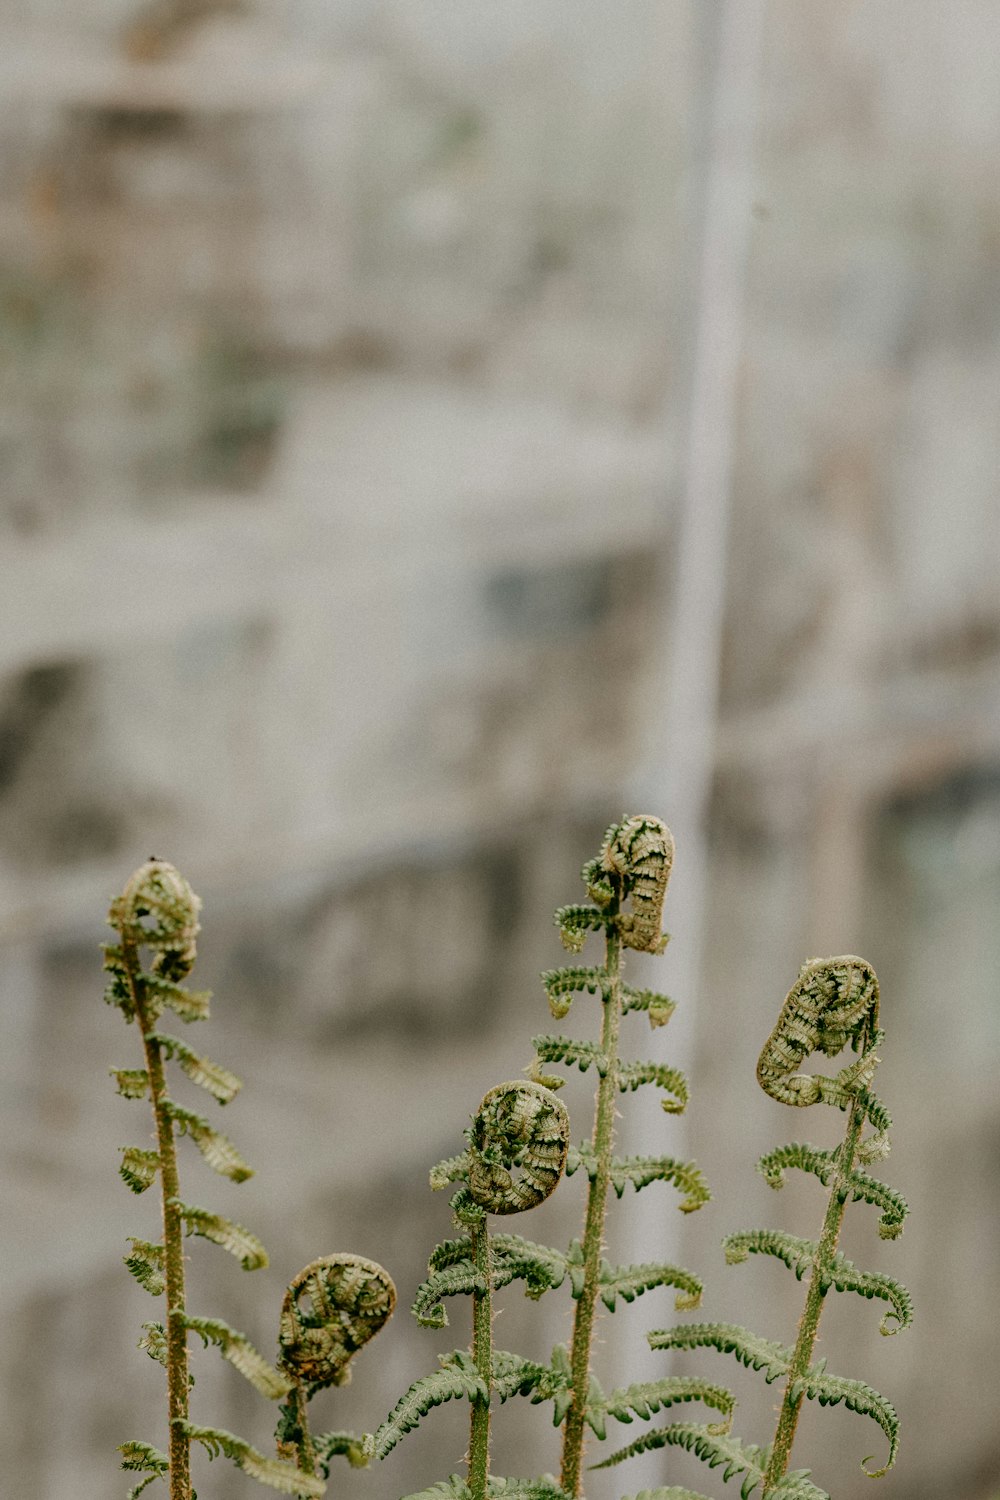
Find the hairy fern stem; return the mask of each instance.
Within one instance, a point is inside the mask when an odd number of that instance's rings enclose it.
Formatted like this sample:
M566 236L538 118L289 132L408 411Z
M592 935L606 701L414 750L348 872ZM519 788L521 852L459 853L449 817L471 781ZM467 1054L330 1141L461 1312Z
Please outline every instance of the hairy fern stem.
M123 934L122 947L124 967L143 1044L150 1085L149 1090L155 1121L160 1168L166 1310L166 1368L168 1395L170 1500L191 1500L190 1439L187 1433L189 1380L183 1230L179 1208L179 1176L173 1120L166 1108L168 1095L161 1047L155 1036L155 1019L151 1019L145 1006L139 952Z
M602 996L603 1004L601 1050L607 1062L605 1075L599 1079L592 1143L597 1170L589 1185L583 1243L583 1287L575 1309L571 1350L572 1404L567 1415L564 1430L560 1485L569 1497L580 1495L586 1412L590 1383L591 1352L599 1285L600 1262L604 1244L606 1212L614 1144L614 1119L618 1080L618 1058L621 1011L621 939L617 926L610 919L606 929L606 981ZM613 882L617 889L606 911L609 919L617 917L620 897L620 881Z
M473 1330L472 1351L475 1367L485 1387L486 1395L475 1395L471 1402L470 1437L468 1467L468 1481L472 1500L486 1500L489 1474L490 1416L493 1373L492 1298L492 1269L488 1225L485 1210L469 1226L477 1284L473 1296Z
M837 1162L821 1233L813 1260L805 1303L794 1347L770 1457L764 1479L764 1492L783 1477L788 1467L800 1411L805 1398L804 1381L812 1361L812 1356L825 1299L832 1282L832 1273L841 1228L850 1192L850 1180L866 1115L866 1100L856 1098L850 1107L844 1141L837 1156Z

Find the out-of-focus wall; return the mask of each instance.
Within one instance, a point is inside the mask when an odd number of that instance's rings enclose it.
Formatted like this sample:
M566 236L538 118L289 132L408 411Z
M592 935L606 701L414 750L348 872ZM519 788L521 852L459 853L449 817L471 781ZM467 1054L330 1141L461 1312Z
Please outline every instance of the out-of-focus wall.
M199 975L218 995L205 1049L248 1081L225 1124L259 1174L238 1191L190 1163L190 1194L260 1231L273 1264L249 1277L212 1246L193 1245L190 1300L271 1348L283 1283L315 1253L352 1247L393 1269L403 1309L319 1418L326 1426L372 1427L444 1345L405 1312L449 1214L424 1183L489 1085L522 1069L546 1016L536 972L559 961L550 908L578 896L577 868L623 803L657 675L683 482L711 90L721 5L667 0L285 4L31 0L0 22L0 348L0 547L0 957L4 1351L1 1473L41 1500L124 1494L113 1445L131 1435L162 1442L158 1373L134 1346L152 1305L117 1261L128 1234L154 1234L155 1207L117 1182L116 1146L147 1134L141 1107L115 1098L105 1069L134 1061L135 1038L99 1003L101 918L111 894L151 851L182 866L206 901ZM883 1492L916 1500L987 1500L1000 1485L1000 1450L983 1395L1000 1377L987 1309L1000 1298L996 1105L1000 771L998 306L1000 97L994 83L1000 18L990 0L884 0L878 7L772 0L763 7L753 222L735 449L706 927L689 1133L716 1197L686 1228L680 1253L707 1278L704 1314L789 1338L801 1289L779 1266L724 1267L717 1242L728 1229L769 1221L808 1234L820 1211L809 1183L772 1196L751 1170L757 1150L831 1125L786 1119L753 1085L755 1056L803 957L863 951L880 971L888 1036L880 1080L897 1125L887 1173L914 1205L903 1241L882 1246L864 1208L849 1219L846 1253L911 1284L919 1318L899 1340L879 1340L870 1305L831 1307L822 1343L832 1368L869 1380L895 1401L904 1423L902 1455ZM465 1417L441 1410L377 1473L336 1476L347 1499L419 1489L460 1466ZM802 1459L840 1500L869 1493L856 1461L877 1446L860 1419L836 1409L803 1418ZM273 1413L209 1353L197 1359L196 1415L267 1443ZM539 1410L511 1402L496 1419L498 1470L552 1470L557 1452ZM558 1294L531 1311L506 1297L502 1342L541 1355L568 1324ZM775 1392L708 1355L689 1363L738 1389L740 1433L763 1440ZM579 1178L527 1230L563 1242L577 1229ZM252 1481L199 1460L199 1490L235 1500ZM657 1293L615 1319L645 1329L671 1320ZM681 1454L670 1477L722 1496L722 1483ZM625 1469L587 1487L594 1500L629 1489ZM671 1150L672 1129L628 1099ZM588 1087L569 1092L584 1135ZM640 1206L674 1214L654 1188Z

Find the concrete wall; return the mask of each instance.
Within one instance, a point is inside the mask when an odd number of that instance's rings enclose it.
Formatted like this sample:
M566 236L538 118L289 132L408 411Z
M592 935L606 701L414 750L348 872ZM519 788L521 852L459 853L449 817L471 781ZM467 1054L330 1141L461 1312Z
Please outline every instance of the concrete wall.
M423 1184L489 1085L522 1069L547 1018L536 973L560 960L549 911L579 894L576 871L622 803L656 696L684 470L711 83L721 6L673 1L224 5L32 2L0 22L4 115L0 161L0 547L0 1004L3 1008L3 1474L41 1500L125 1494L113 1446L131 1434L162 1442L159 1372L133 1347L152 1306L119 1264L126 1234L154 1234L155 1204L129 1197L115 1175L117 1144L146 1135L140 1107L115 1098L105 1069L134 1062L135 1039L99 1001L101 920L110 897L151 850L180 864L206 902L199 975L218 995L204 1048L247 1079L225 1125L259 1173L238 1191L190 1163L190 1193L260 1232L273 1265L249 1277L218 1250L192 1243L192 1307L225 1317L269 1350L284 1282L315 1253L351 1247L391 1267L403 1309L320 1416L322 1425L372 1427L444 1345L405 1312L448 1212ZM772 0L763 9L751 256L743 324L706 921L688 1137L716 1192L680 1244L707 1279L705 1313L790 1338L801 1288L779 1266L724 1267L717 1241L735 1226L777 1222L806 1235L821 1211L808 1183L775 1200L752 1170L755 1151L833 1123L788 1124L752 1083L756 1053L805 955L863 951L880 971L889 1039L880 1079L897 1127L886 1175L910 1197L914 1216L899 1246L883 1246L858 1208L846 1252L909 1283L919 1304L915 1329L883 1342L869 1304L831 1308L822 1346L832 1366L884 1389L904 1420L902 1456L884 1491L913 1500L988 1500L1000 1485L1000 1454L983 1395L1000 1377L987 1309L1000 1297L995 1106L1000 662L996 278L1000 249L995 8L985 0L886 0L877 8ZM441 1411L378 1473L337 1475L343 1496L400 1495L456 1470L467 1438L458 1409ZM838 1409L804 1418L801 1461L841 1500L868 1493L856 1462L880 1441ZM197 1415L267 1443L272 1412L208 1353L197 1358ZM496 1419L498 1471L554 1469L556 1446L537 1409L510 1404ZM505 1297L501 1341L540 1356L568 1325L558 1294L538 1311ZM738 1388L740 1433L762 1441L775 1393L709 1355L689 1363ZM578 1178L525 1231L561 1243L577 1230ZM220 1465L198 1469L202 1495L249 1495L252 1482ZM614 1321L644 1330L671 1319L656 1293ZM721 1496L721 1482L681 1456L670 1479ZM594 1500L636 1488L626 1469L587 1488ZM624 1106L673 1149L651 1101ZM577 1136L587 1133L588 1085L570 1089ZM628 1198L612 1225L612 1256L632 1232ZM670 953L649 977L671 990ZM673 1213L654 1188L638 1207Z

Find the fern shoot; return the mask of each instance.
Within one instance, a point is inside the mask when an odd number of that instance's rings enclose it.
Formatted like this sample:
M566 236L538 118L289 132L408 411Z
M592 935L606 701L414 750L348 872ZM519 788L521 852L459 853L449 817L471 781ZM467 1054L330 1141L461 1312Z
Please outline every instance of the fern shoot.
M125 1146L119 1174L133 1192L142 1193L160 1178L163 1234L160 1242L133 1238L125 1264L141 1286L154 1297L165 1297L165 1322L148 1322L141 1346L167 1370L168 1452L134 1440L121 1445L122 1467L144 1476L129 1494L132 1500L157 1478L168 1480L170 1500L194 1500L190 1470L190 1445L197 1440L214 1456L222 1452L249 1475L286 1494L321 1497L326 1487L288 1462L266 1458L242 1440L220 1429L196 1427L189 1420L188 1336L192 1331L211 1344L265 1396L275 1400L291 1389L290 1376L269 1364L242 1335L219 1320L188 1315L185 1287L183 1238L191 1234L205 1237L235 1255L248 1270L267 1265L267 1255L258 1239L238 1224L208 1210L184 1203L180 1195L176 1137L187 1134L213 1170L237 1183L252 1175L232 1144L204 1118L176 1102L168 1091L165 1063L174 1060L189 1079L225 1105L241 1086L232 1073L194 1052L183 1040L157 1029L165 1008L185 1022L207 1019L209 995L183 986L195 962L200 902L179 872L167 863L153 859L136 871L111 907L108 919L119 940L105 947L105 967L111 976L105 996L141 1034L145 1067L111 1070L121 1095L130 1100L149 1099L155 1124L156 1150ZM144 967L143 952L152 955Z
M302 1472L327 1478L333 1456L342 1455L355 1467L367 1465L361 1435L336 1431L313 1437L310 1428L307 1404L320 1389L346 1384L351 1378L350 1359L383 1327L395 1308L396 1290L390 1275L377 1263L356 1255L334 1254L312 1261L289 1283L282 1306L279 1333L279 1367L290 1379L286 1402L281 1408L276 1437L279 1456L293 1460Z
M611 1465L637 1452L665 1446L682 1446L713 1466L724 1465L724 1479L739 1475L744 1496L761 1487L761 1500L830 1500L804 1470L790 1470L792 1447L803 1400L837 1404L874 1419L885 1435L890 1449L881 1468L864 1470L872 1477L884 1475L896 1460L899 1418L889 1402L864 1382L827 1373L824 1360L813 1360L821 1313L829 1290L850 1291L887 1303L880 1330L889 1336L912 1322L910 1294L888 1276L861 1270L837 1251L838 1239L848 1202L865 1201L880 1209L879 1235L889 1240L900 1234L907 1209L903 1198L859 1167L887 1153L890 1116L871 1088L884 1033L879 1029L879 989L874 970L863 960L852 955L806 962L759 1057L758 1083L774 1100L798 1108L824 1102L847 1115L843 1142L830 1151L795 1142L763 1156L758 1165L771 1187L780 1188L791 1166L815 1175L830 1192L819 1238L815 1242L774 1230L747 1230L728 1235L723 1243L728 1263L740 1263L754 1253L775 1256L807 1282L805 1304L793 1347L765 1338L733 1324L697 1324L649 1334L651 1347L669 1349L713 1348L762 1373L767 1383L783 1381L783 1394L773 1441L763 1449L693 1424L677 1424L647 1434L606 1461ZM832 1077L801 1073L801 1064L815 1050L834 1057L849 1043L860 1056Z
M550 1195L562 1175L568 1149L569 1123L563 1103L544 1085L521 1080L498 1085L486 1094L467 1132L468 1150L437 1165L430 1174L432 1188L461 1183L450 1204L459 1237L437 1246L429 1261L429 1276L417 1291L413 1312L420 1324L440 1329L448 1324L443 1299L459 1294L472 1297L472 1339L470 1351L455 1351L439 1358L440 1369L413 1384L366 1445L380 1460L437 1404L464 1397L471 1405L466 1481L455 1476L433 1490L457 1500L482 1500L502 1493L514 1500L561 1496L553 1480L501 1480L490 1477L490 1431L492 1398L504 1401L513 1394L549 1393L549 1369L492 1346L492 1292L518 1278L524 1281L527 1296L537 1297L562 1281L566 1273L564 1258L515 1235L490 1235L487 1215L509 1215L531 1209Z
M678 1400L702 1399L728 1412L732 1400L715 1386L663 1381L604 1396L591 1373L592 1351L599 1300L612 1312L618 1297L629 1302L649 1289L667 1284L677 1289L677 1308L698 1306L703 1287L691 1273L667 1264L612 1266L603 1257L608 1190L620 1197L630 1181L637 1191L655 1181L669 1181L682 1190L681 1211L695 1211L711 1196L697 1167L665 1156L616 1158L614 1119L618 1094L652 1083L663 1091L662 1107L666 1113L681 1113L688 1100L687 1081L679 1070L654 1062L623 1063L618 1052L622 1015L629 1011L644 1012L653 1028L665 1024L675 1006L666 996L628 986L622 977L624 949L660 954L668 940L661 930L662 911L675 850L670 832L656 817L632 815L607 829L600 854L584 866L583 879L593 904L562 907L555 913L565 948L579 954L589 933L604 933L605 955L603 967L570 966L546 972L542 977L553 1016L565 1017L576 993L587 992L601 997L602 1025L598 1044L549 1035L536 1036L532 1075L555 1087L562 1082L545 1071L554 1063L597 1071L598 1086L591 1142L570 1152L567 1174L583 1168L589 1180L582 1241L571 1247L572 1292L576 1302L569 1360L568 1387L555 1411L563 1426L561 1485L568 1497L580 1496L586 1428L603 1438L608 1414L626 1422Z

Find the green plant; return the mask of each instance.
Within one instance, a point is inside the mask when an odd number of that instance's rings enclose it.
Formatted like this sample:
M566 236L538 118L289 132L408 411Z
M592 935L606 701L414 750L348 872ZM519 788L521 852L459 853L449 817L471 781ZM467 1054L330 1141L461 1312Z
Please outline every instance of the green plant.
M889 1441L889 1453L881 1469L864 1471L875 1477L883 1476L896 1460L899 1418L889 1402L864 1382L827 1373L824 1360L812 1360L824 1300L830 1290L850 1291L888 1303L880 1331L892 1335L912 1322L912 1306L907 1290L886 1275L861 1270L836 1249L847 1202L864 1201L880 1209L879 1236L891 1240L901 1232L907 1208L901 1196L860 1168L887 1153L890 1116L871 1088L884 1033L878 1028L879 992L875 972L862 958L847 956L806 962L787 997L777 1023L760 1054L756 1078L774 1100L799 1108L823 1102L847 1115L844 1141L831 1151L796 1142L767 1153L757 1165L771 1187L781 1189L787 1169L798 1168L815 1176L830 1190L820 1235L814 1242L775 1230L750 1230L729 1234L723 1242L728 1263L740 1263L753 1254L775 1256L809 1284L794 1347L784 1345L731 1324L693 1324L650 1334L653 1348L685 1350L708 1346L734 1355L741 1363L763 1373L767 1382L785 1381L774 1437L766 1448L743 1444L725 1429L681 1423L647 1433L605 1461L609 1465L642 1451L667 1446L685 1447L713 1467L722 1466L724 1479L739 1476L744 1498L760 1487L762 1500L830 1500L809 1478L809 1470L789 1470L793 1440L803 1400L837 1404L876 1420ZM799 1072L802 1062L815 1050L834 1057L849 1043L861 1055L832 1078ZM646 1500L705 1500L688 1489L654 1491ZM866 1122L874 1133L863 1139Z
M198 1441L212 1457L225 1455L250 1476L289 1496L323 1496L326 1466L317 1464L316 1446L325 1461L337 1451L358 1462L361 1444L349 1434L332 1434L315 1446L309 1435L305 1404L315 1389L347 1378L346 1361L381 1325L392 1310L395 1289L383 1269L356 1257L331 1257L307 1267L289 1288L281 1321L281 1360L273 1367L245 1337L220 1320L188 1314L185 1287L184 1235L202 1236L234 1254L246 1271L267 1266L267 1254L257 1237L232 1220L181 1200L176 1144L178 1135L188 1135L213 1170L239 1184L253 1174L232 1144L203 1117L173 1099L167 1088L166 1062L174 1061L188 1078L225 1106L242 1086L232 1073L201 1055L180 1038L158 1030L165 1008L185 1022L208 1019L209 993L192 991L183 984L195 962L200 902L176 868L153 859L136 871L108 913L119 942L105 946L105 967L112 975L105 996L141 1034L145 1067L111 1069L121 1095L132 1100L148 1099L153 1111L157 1149L125 1146L119 1173L133 1192L143 1193L160 1177L163 1232L160 1241L133 1238L125 1264L145 1291L167 1302L164 1322L147 1322L141 1346L167 1370L169 1452L134 1439L121 1445L122 1468L145 1475L129 1494L132 1500L157 1478L168 1479L171 1500L195 1500L190 1474L190 1445ZM279 1423L279 1457L269 1458L226 1430L192 1424L189 1412L188 1336L192 1332L211 1344L268 1399L289 1398ZM295 1300L304 1286L313 1294L313 1313L304 1318Z
M663 1063L621 1061L619 1054L620 1021L627 1010L645 1013L653 1027L665 1025L674 1007L666 996L628 986L622 976L624 948L659 954L666 944L660 921L674 851L669 829L652 817L631 817L608 829L599 855L585 866L582 877L594 904L562 907L555 914L565 947L576 954L591 931L605 934L605 961L601 967L572 966L546 972L542 977L553 1016L565 1017L577 992L599 995L603 1021L599 1043L546 1034L533 1038L532 1084L508 1084L488 1095L469 1135L469 1150L433 1169L432 1186L467 1180L474 1203L460 1190L452 1206L469 1239L438 1246L430 1260L430 1277L419 1290L413 1311L421 1323L442 1326L442 1296L472 1293L474 1330L487 1315L491 1291L521 1277L529 1296L539 1296L567 1281L576 1304L571 1347L556 1346L548 1366L534 1365L506 1352L487 1360L487 1332L474 1333L473 1355L446 1355L442 1372L414 1385L374 1438L374 1451L382 1458L432 1404L465 1393L474 1404L468 1484L454 1477L438 1492L480 1500L487 1494L580 1495L585 1429L604 1439L608 1417L627 1423L678 1402L701 1400L728 1416L733 1401L728 1392L701 1379L674 1377L632 1385L605 1395L592 1372L591 1357L599 1301L609 1312L658 1286L673 1286L678 1308L697 1307L703 1289L697 1276L667 1263L611 1266L603 1255L607 1195L665 1180L683 1191L682 1210L690 1213L708 1201L708 1191L697 1167L666 1156L615 1157L615 1117L618 1094L652 1083L664 1090L663 1108L670 1114L683 1110L689 1094L683 1074ZM595 1071L599 1079L591 1141L567 1153L567 1174L582 1169L588 1181L583 1237L563 1252L512 1236L495 1237L490 1252L487 1234L468 1216L531 1207L506 1188L496 1197L475 1190L477 1164L499 1149L504 1170L529 1146L498 1117L496 1101L509 1092L535 1087L551 1112L557 1103L548 1091L564 1081L543 1070L557 1063ZM552 1400L554 1424L563 1428L561 1481L489 1481L483 1457L490 1391L502 1400L515 1391L539 1402Z

